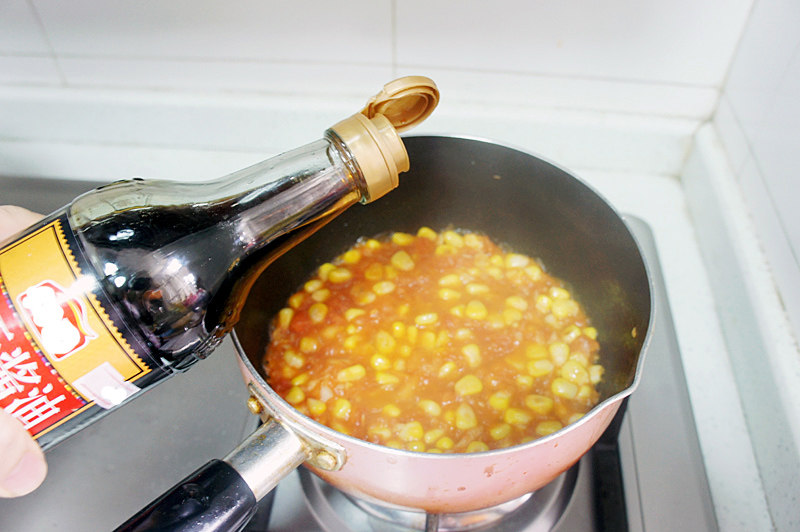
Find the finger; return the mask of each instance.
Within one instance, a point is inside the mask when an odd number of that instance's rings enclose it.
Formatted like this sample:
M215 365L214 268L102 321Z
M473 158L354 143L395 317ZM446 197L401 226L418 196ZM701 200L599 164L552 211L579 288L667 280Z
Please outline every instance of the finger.
M13 235L25 228L39 221L43 216L21 207L12 205L0 205L0 240Z
M20 422L2 410L0 410L0 497L17 497L29 493L38 487L43 481L47 472L47 467L44 454L39 446L30 436Z

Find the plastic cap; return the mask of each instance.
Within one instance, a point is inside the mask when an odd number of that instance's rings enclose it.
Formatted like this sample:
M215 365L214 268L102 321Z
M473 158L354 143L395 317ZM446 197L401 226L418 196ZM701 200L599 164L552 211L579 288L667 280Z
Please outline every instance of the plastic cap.
M362 111L330 127L347 146L355 158L367 184L367 201L373 201L398 186L399 173L409 170L409 160L404 144L397 131L405 131L417 125L426 119L438 105L439 92L434 82L427 77L419 76L407 76L393 81L385 85L382 91L369 100Z

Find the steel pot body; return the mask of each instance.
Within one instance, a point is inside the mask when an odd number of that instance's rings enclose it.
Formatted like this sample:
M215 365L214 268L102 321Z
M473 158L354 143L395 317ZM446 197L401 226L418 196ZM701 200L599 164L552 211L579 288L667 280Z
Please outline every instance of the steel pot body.
M272 264L253 287L234 333L243 374L266 419L271 418L300 439L313 472L351 496L438 513L462 512L496 505L542 487L577 462L607 428L622 402L637 386L652 317L651 289L646 265L635 240L622 219L606 201L584 183L561 168L525 152L482 140L441 136L415 136L404 139L412 165L396 190L374 203L349 209ZM395 450L342 435L300 414L268 387L260 362L269 339L269 323L291 295L319 265L346 250L357 238L392 231L414 232L423 224L439 231L449 227L481 232L516 251L541 259L549 272L567 282L575 298L583 305L599 332L601 362L607 370L600 388L602 402L576 423L546 437L511 448L481 453L442 455Z

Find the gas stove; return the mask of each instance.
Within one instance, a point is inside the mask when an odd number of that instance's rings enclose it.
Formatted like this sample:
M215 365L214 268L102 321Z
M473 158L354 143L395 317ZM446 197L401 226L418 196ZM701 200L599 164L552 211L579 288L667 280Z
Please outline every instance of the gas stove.
M494 530L528 532L596 532L680 530L707 531L718 530L692 413L680 354L653 235L645 222L633 217L625 217L645 255L652 278L655 307L655 322L639 387L623 405L613 422L596 444L577 464L540 490L497 507L461 514L432 516L417 511L378 506L352 498L326 483L302 467L285 478L261 504L261 508L246 530L278 532L341 532L372 531L403 532L416 530L463 531Z

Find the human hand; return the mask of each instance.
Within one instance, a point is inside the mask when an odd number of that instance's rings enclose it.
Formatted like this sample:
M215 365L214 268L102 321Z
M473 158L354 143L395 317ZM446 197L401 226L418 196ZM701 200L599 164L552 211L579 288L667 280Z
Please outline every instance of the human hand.
M0 497L15 497L24 495L36 489L43 481L47 472L47 466L44 455L40 447L32 438L19 421L0 409ZM0 206L0 242L41 219L40 215L17 206Z

